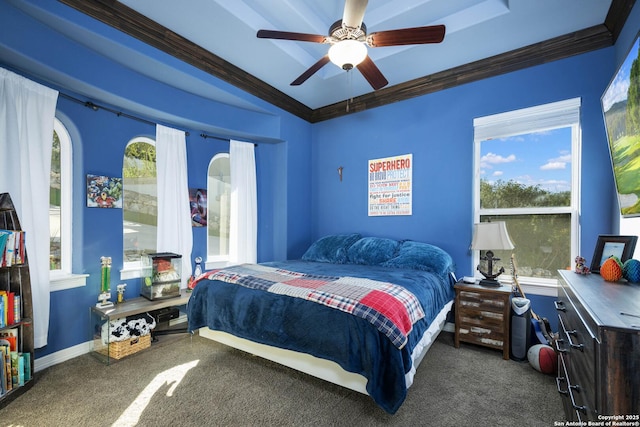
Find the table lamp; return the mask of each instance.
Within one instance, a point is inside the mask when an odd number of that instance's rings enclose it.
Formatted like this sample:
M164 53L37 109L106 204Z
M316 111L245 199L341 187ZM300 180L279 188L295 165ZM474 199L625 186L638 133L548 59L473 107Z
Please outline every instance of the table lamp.
M477 270L486 278L480 281L480 285L485 286L500 286L500 284L496 279L504 270L503 266L495 275L493 272L493 262L501 259L494 257L493 250L510 250L515 248L508 234L505 221L497 221L495 222L482 222L474 225L473 240L472 239L471 249L476 250L486 250L485 256L479 259L487 261L488 267L488 272L483 272L478 264Z

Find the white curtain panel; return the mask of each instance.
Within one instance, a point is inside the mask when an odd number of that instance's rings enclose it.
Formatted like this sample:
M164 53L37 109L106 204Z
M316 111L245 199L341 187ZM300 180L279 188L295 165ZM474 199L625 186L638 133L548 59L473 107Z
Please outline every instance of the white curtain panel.
M181 287L186 288L188 280L192 272L191 257L193 240L189 204L186 145L185 132L157 124L156 129L156 154L158 209L157 232L157 252L170 252L182 255L182 280Z
M25 233L32 292L34 336L34 346L39 349L47 344L50 300L49 295L49 193L53 129L58 92L27 79L0 67L0 192L9 193L14 204L22 227Z
M257 198L254 144L230 140L230 172L231 188L230 211L230 231L229 256L231 264L257 263Z

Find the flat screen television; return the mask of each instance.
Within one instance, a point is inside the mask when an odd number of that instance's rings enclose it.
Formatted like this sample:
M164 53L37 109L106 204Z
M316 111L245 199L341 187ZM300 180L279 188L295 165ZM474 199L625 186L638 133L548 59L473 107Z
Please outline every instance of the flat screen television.
M608 86L601 99L608 142L620 210L622 217L629 217L640 216L640 71L639 38L637 35L630 50Z

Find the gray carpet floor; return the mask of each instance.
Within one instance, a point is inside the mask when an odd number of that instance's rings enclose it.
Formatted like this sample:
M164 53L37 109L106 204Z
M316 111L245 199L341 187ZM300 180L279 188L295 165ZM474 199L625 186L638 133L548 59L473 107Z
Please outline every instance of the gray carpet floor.
M555 378L535 371L528 363L503 360L499 351L464 344L458 349L453 348L453 334L442 332L419 367L414 383L403 405L395 415L388 415L368 397L197 336L177 335L162 337L148 349L107 366L88 354L48 368L39 373L32 388L0 411L1 426L209 426L396 426L551 426L564 419L560 397L555 388Z

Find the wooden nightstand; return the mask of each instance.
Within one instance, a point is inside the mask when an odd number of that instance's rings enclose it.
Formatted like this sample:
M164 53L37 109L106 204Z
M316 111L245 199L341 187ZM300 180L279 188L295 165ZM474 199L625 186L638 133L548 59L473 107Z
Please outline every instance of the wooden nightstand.
M510 309L510 299L512 292L511 286L489 287L459 282L455 285L456 296L455 305L455 347L459 348L461 341L502 350L504 360L509 359L510 347L509 343L510 337L509 319Z

